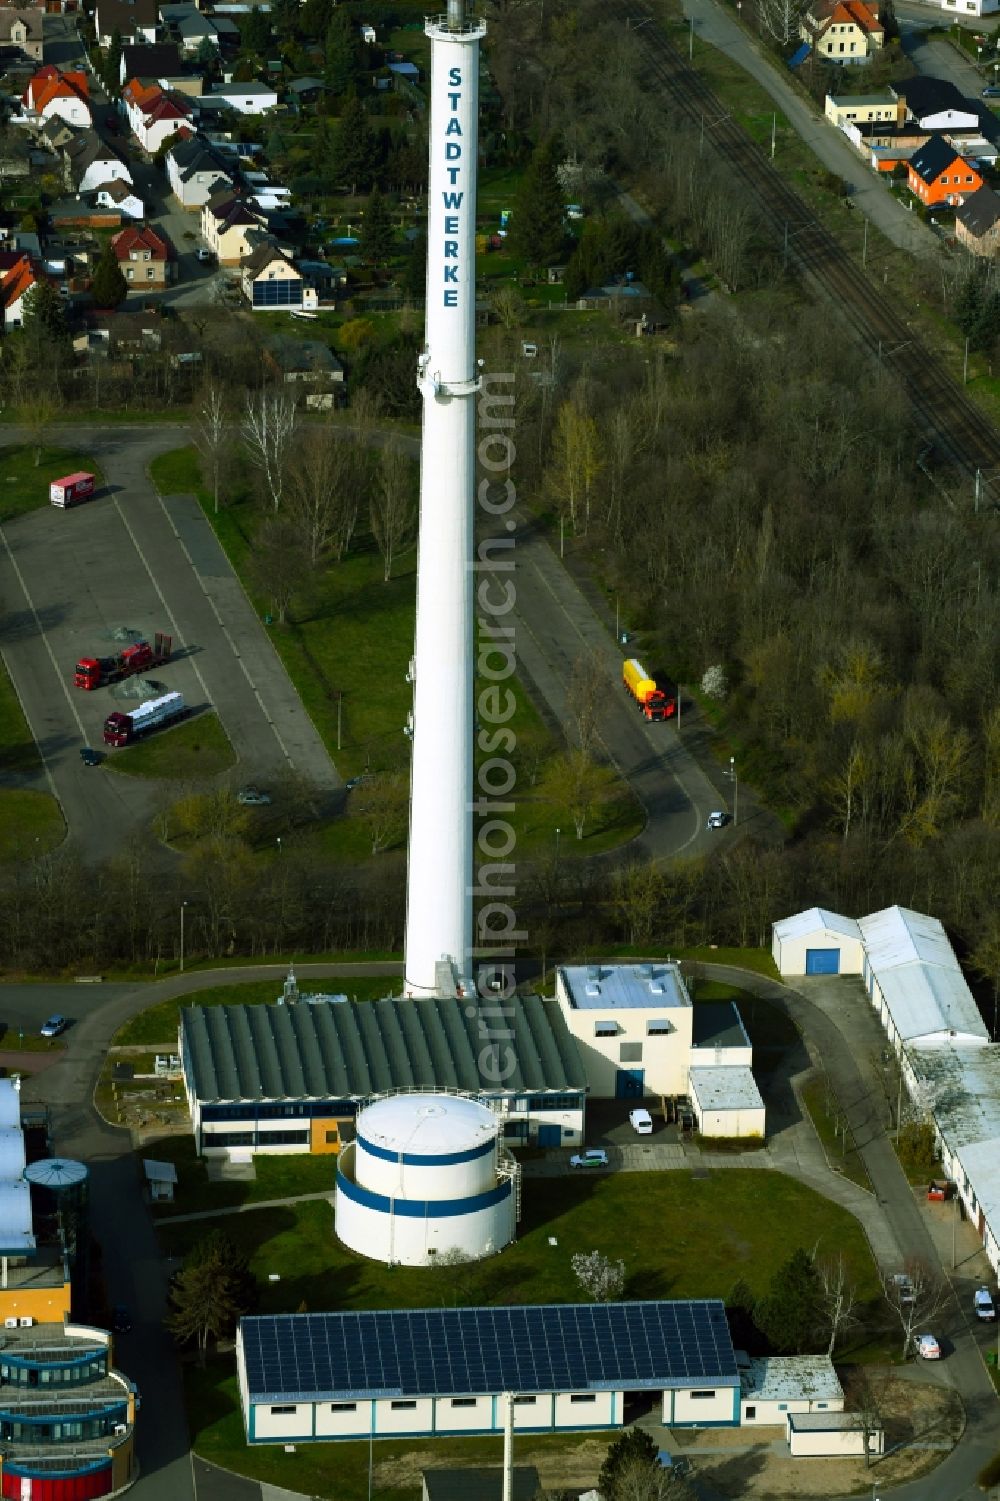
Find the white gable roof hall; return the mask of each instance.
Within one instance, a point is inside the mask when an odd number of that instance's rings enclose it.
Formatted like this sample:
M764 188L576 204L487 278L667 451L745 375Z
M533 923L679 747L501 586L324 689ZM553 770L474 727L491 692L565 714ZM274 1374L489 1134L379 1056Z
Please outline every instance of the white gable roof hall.
M896 1039L903 1042L958 1041L977 1045L989 1043L989 1034L941 923L937 919L896 906L862 919L859 924L866 950L866 973L870 990L876 986Z
M774 924L773 930L782 940L809 936L817 931L826 931L857 940L861 937L860 927L857 921L818 907L813 907Z

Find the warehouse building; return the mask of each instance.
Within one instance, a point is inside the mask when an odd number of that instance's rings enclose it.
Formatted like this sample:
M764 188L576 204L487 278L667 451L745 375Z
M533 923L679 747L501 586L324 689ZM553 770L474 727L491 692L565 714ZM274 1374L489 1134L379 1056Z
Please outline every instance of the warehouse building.
M631 1393L658 1393L662 1422L671 1426L736 1426L740 1415L740 1380L723 1303L711 1300L299 1314L241 1319L237 1336L237 1372L247 1438L250 1444L502 1433L505 1421L505 1394L514 1394L513 1425L520 1432L604 1430L623 1426L626 1398Z
M483 1010L455 999L390 999L354 1004L331 997L306 997L287 1003L183 1008L181 1013L179 1051L198 1153L224 1154L235 1148L255 1151L333 1153L353 1138L356 1112L376 1096L401 1091L445 1090L466 1093L486 1104L502 1120L504 1140L549 1146L578 1146L583 1140L587 1078L559 1003L534 996L514 997Z
M861 974L864 948L859 924L855 920L815 907L772 925L772 954L779 973L784 977L818 974Z
M859 920L855 925L861 941L860 955L850 937L840 944L838 966L808 972L858 975L898 1062L906 1089L934 1125L938 1153L968 1217L976 1227L993 1270L1000 1276L1000 1044L993 1042L941 923L935 918L896 906ZM774 925L774 954L784 975L802 975L803 945L814 946L847 935L853 921L814 909ZM794 932L797 946L787 946L787 933Z

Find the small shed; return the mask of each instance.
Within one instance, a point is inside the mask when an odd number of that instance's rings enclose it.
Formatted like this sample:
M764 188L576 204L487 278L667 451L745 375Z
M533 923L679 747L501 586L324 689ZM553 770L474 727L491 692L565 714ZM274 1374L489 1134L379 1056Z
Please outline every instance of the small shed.
M868 1455L881 1455L884 1451L884 1431L867 1423L858 1413L789 1413L786 1422L786 1435L792 1457L835 1457L864 1456L867 1448Z
M827 974L862 974L864 947L860 925L855 920L815 907L773 924L771 953L782 977Z
M173 1202L174 1192L178 1179L176 1167L173 1163L155 1160L143 1159L144 1174L152 1202Z
M831 1360L828 1356L775 1356L753 1358L737 1353L741 1384L741 1426L764 1425L783 1426L788 1415L842 1413L844 1406L844 1392Z
M691 1067L689 1074L689 1089L700 1134L705 1137L732 1138L765 1137L765 1107L750 1067L744 1065L724 1066Z

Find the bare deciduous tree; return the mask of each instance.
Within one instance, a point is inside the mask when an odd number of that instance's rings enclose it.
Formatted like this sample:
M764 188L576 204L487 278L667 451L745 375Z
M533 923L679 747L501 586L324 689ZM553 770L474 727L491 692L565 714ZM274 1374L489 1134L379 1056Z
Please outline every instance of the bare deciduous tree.
M289 462L286 488L288 513L303 536L311 564L315 567L331 546L339 560L347 549L354 531L358 509L356 463L352 447L342 431L328 421L309 430L308 442L300 443Z
M414 524L415 514L410 463L397 444L388 442L379 453L370 502L370 522L372 533L383 559L383 576L385 583L390 580L394 555L409 539Z
M214 511L218 515L219 503L220 477L223 459L228 447L230 421L225 392L222 386L213 381L204 390L199 404L195 430L197 445L205 462L211 481Z
M820 1288L820 1305L824 1326L829 1329L829 1340L827 1354L832 1357L838 1339L852 1323L856 1322L855 1311L857 1300L855 1287L848 1274L842 1252L838 1253L833 1259L816 1264Z
M288 461L295 439L298 423L295 401L291 394L280 388L266 388L255 394L248 395L242 429L243 439L252 463L262 473L275 513L280 508L286 482Z
M351 813L359 817L366 826L370 837L372 855L376 855L390 846L405 833L408 805L408 786L404 774L397 772L382 772L365 778L352 794Z
M883 1286L886 1301L899 1322L903 1337L902 1352L904 1357L911 1352L917 1333L926 1331L926 1327L940 1310L950 1295L949 1285L923 1261L915 1258L907 1261L903 1273L892 1274L885 1279Z
M608 675L599 652L594 650L578 656L574 662L568 687L567 702L580 749L588 755L593 754L598 740L597 724L598 712L608 693Z

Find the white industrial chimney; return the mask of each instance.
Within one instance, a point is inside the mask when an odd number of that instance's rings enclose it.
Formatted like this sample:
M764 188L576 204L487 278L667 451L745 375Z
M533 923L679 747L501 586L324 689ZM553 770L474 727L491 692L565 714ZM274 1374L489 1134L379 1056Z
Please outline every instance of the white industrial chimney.
M428 19L424 28L432 44L425 347L418 361L418 384L423 400L416 628L413 673L412 751L404 992L412 996L452 994L472 966L473 572L472 568L476 397L479 387L475 354L475 216L477 171L479 45L486 26L466 17L463 0L448 0L448 14Z

